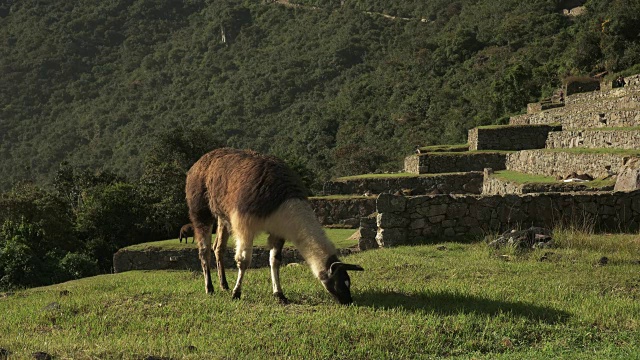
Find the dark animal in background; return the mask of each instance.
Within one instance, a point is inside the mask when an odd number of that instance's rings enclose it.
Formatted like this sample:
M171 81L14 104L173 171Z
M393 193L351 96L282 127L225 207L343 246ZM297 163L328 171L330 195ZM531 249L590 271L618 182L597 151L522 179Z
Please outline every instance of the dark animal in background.
M253 240L258 233L264 231L269 233L270 263L273 292L280 302L287 303L280 284L279 271L285 239L293 243L309 265L313 273L321 282L327 291L342 304L352 303L350 278L346 270L363 271L361 266L342 263L337 256L337 251L320 225L307 198L308 191L294 172L280 160L274 157L262 155L252 151L225 148L212 151L201 157L188 172L186 183L186 199L198 246L207 293L214 292L210 275L211 247L211 236L214 220L218 219L218 229L214 247L220 285L223 290L229 289L225 275L222 257L225 251L229 234L233 232L236 242L236 252L235 259L239 269L237 281L232 293L233 299L241 298L242 281L251 263Z
M185 240L185 244L188 243L188 237L191 236L192 238L192 243L194 243L195 237L194 239L194 234L193 225L191 224L186 224L181 227L179 235L179 240L181 244L182 242L183 237Z

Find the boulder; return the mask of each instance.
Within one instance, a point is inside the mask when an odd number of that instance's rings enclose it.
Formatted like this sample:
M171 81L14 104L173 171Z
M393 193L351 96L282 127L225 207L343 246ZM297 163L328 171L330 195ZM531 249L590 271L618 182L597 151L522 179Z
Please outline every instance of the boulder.
M618 175L614 189L614 191L631 191L635 190L640 189L640 158L632 158L626 161Z

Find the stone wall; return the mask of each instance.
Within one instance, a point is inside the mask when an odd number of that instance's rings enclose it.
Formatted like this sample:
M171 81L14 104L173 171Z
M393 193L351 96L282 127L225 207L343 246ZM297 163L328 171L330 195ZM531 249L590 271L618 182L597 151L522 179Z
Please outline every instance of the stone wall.
M354 228L358 227L360 222L360 217L365 217L375 212L376 197L369 197L367 198L338 199L310 198L311 205L320 223L325 226L337 225Z
M607 167L616 172L624 163L626 157L621 155L592 153L579 153L561 152L541 150L526 150L509 154L506 161L506 169L524 173L551 176L566 176L572 172L588 174L595 178L603 178L609 175Z
M535 114L526 114L515 116L510 119L510 125L529 125L560 124L565 129L603 128L608 127L631 127L640 126L640 109L620 110L607 111L600 109L589 111L582 109L578 110L562 109L562 111L555 109L550 110Z
M444 194L453 193L464 193L481 194L482 180L483 176L481 172L469 172L467 173L439 174L434 174L406 177L373 178L363 179L341 180L335 180L329 181L324 184L323 192L325 195L358 194L364 194L368 192L376 195L385 192L392 193L399 192L407 192L412 195L420 195L435 192Z
M640 149L640 130L601 130L595 131L573 130L568 131L550 132L546 144L545 148L572 148L576 147L585 148L606 148L629 149Z
M445 239L449 241L464 239L498 233L515 228L526 228L530 226L555 227L561 225L573 225L581 228L592 227L597 231L622 231L635 232L639 230L640 210L640 191L630 192L575 193L544 193L540 194L480 196L476 195L440 195L409 197L381 194L377 202L377 217L378 231L376 238L379 245L386 247L411 244L416 244Z
M482 195L495 195L518 194L538 193L557 192L564 192L609 191L613 190L613 185L607 186L603 188L597 189L592 188L580 183L565 183L561 182L549 183L524 183L526 184L517 183L505 180L497 176L493 176L489 175L484 177Z
M630 126L635 126L633 120L626 119L631 115L621 111L640 110L640 89L633 89L624 87L603 92L601 91L578 94L570 96L566 99L566 105L563 107L555 108L535 113L530 113L514 116L510 118L510 125L545 124L561 123L565 129L570 128L616 126L627 126L625 125L616 125L626 123ZM606 114L604 116L612 119L612 124L602 124L599 114ZM608 115L609 112L621 112Z
M405 158L405 172L417 174L452 173L458 172L483 171L487 166L496 170L501 170L505 169L505 162L507 153L489 152L467 152L465 153L432 153L417 155L413 155Z
M600 90L600 80L593 78L582 77L584 78L575 78L568 82L565 86L565 94L568 95L579 93L587 92L591 92L595 91Z
M565 97L565 106L569 107L573 105L585 105L592 104L601 108L601 104L613 101L623 103L638 97L638 90L640 90L640 83L636 85L630 85L620 88L613 88L609 90L602 91L598 91L576 94Z
M542 125L523 125L519 126L509 125L508 126L490 127L479 127L469 130L468 136L469 150L513 150L536 149L544 148L549 132L560 128L556 126Z
M154 248L146 250L129 250L125 248L120 250L114 254L113 260L114 272L117 273L134 270L179 270L202 271L198 254L198 249L194 248L189 248L178 250L170 250L158 248ZM269 267L269 249L254 247L251 266L253 268ZM283 258L283 264L304 262L304 260L296 249L284 247L282 252ZM235 249L227 249L224 258L224 268L236 268L236 264L234 260ZM356 251L351 249L342 249L338 251L343 257ZM212 265L215 269L215 258L213 258Z

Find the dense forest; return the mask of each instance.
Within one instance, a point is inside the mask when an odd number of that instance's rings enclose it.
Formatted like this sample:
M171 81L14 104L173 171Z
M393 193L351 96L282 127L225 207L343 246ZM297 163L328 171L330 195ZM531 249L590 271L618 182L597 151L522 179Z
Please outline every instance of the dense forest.
M111 253L120 246L170 235L187 219L182 190L185 171L203 152L219 146L250 148L282 157L300 173L312 189L318 189L323 180L333 176L400 169L402 159L416 145L465 142L467 129L480 125L504 123L510 115L523 111L527 103L550 95L570 76L607 72L611 75L640 73L640 3L636 0L587 0L584 16L565 16L562 11L583 1L538 0L528 1L461 0L457 1L322 0L270 1L242 0L149 0L79 1L0 0L0 191L0 287L32 286L109 270ZM59 275L57 279L28 278L45 270Z

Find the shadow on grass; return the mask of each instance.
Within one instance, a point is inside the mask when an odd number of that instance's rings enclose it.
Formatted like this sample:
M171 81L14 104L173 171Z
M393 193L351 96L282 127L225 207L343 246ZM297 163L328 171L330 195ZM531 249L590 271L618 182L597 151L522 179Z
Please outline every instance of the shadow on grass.
M422 293L409 295L395 292L369 292L360 293L356 300L358 306L389 309L394 308L417 312L433 312L444 315L467 314L484 314L494 316L501 314L511 314L515 316L537 321L542 321L549 324L563 323L571 316L567 312L548 307L518 302L511 302L487 299L469 295L450 293Z

